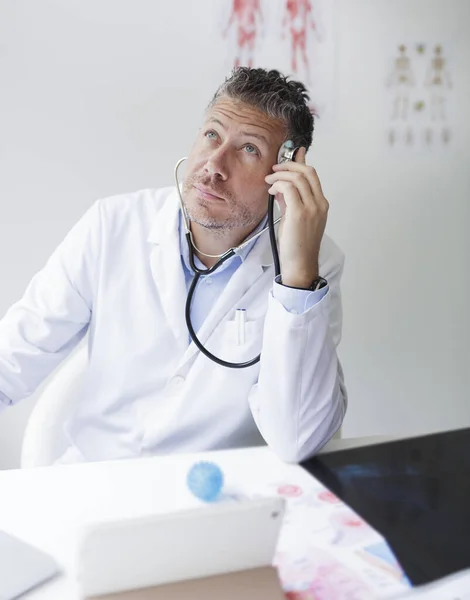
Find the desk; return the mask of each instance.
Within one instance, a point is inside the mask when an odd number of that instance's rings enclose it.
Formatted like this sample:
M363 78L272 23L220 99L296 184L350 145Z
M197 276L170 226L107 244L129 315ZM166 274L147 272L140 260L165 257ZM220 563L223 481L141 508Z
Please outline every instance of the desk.
M201 504L187 491L185 480L188 467L194 459L184 455L140 459L5 471L0 472L0 528L48 552L55 557L65 574L24 596L24 600L78 600L79 594L76 579L76 550L81 528L86 522L132 517L187 509ZM224 470L227 492L256 488L259 483L283 478L283 470L290 474L292 467L281 463L267 447L262 448L219 452L198 455L198 460L206 459L218 462ZM332 440L333 449L353 445L353 441ZM357 440L356 444L363 444L364 440Z
M24 596L25 600L77 600L79 596L76 581L75 553L81 528L86 522L131 517L187 509L200 504L186 489L185 478L188 468L188 455L172 456L41 468L0 472L0 528L48 552L55 557L66 574ZM283 466L268 448L227 451L198 455L198 460L204 459L217 461L224 470L227 491L254 488L260 482L278 478ZM337 450L344 446L350 447L354 442L347 440L332 440L331 445ZM362 440L354 443L364 444Z
M80 529L86 522L115 519L181 510L197 506L198 502L187 490L184 479L192 459L184 455L8 471L0 472L0 528L48 552L55 557L67 574L24 596L24 600L77 600L79 596L76 581L75 553ZM425 534L431 529L424 517L428 514L434 521L439 509L453 506L459 500L458 511L445 510L446 515L454 520L443 523L445 532L440 531L441 538L452 544L450 530L462 521L459 534L463 541L470 539L470 474L469 470L459 486L449 485L449 478L456 474L455 448L459 449L464 470L470 463L470 429L459 432L442 433L402 444L383 444L368 454L362 449L341 456L341 452L323 453L305 464L305 468L315 475L386 536L408 573L417 584L455 571L449 561L452 546L444 545L442 558L430 561L426 557ZM343 465L353 466L372 460L379 466L381 457L390 458L394 459L393 466L396 471L418 459L430 464L444 464L441 488L436 487L437 472L432 468L432 478L423 480L429 487L430 499L418 512L410 510L410 501L415 501L417 481L398 479L402 494L395 498L391 493L396 485L396 472L391 472L385 488L378 488L366 480L366 488L362 487L363 475L359 472L345 487L337 469ZM204 459L217 461L224 470L228 491L244 489L281 476L280 470L291 468L281 464L268 448L213 452L198 456L198 460ZM394 441L398 438L375 437L355 440L332 440L325 449L337 451L379 442ZM463 568L470 566L470 555L458 554L453 564ZM419 532L416 526L418 516L424 525ZM371 493L381 489L381 493L371 499Z
M67 576L61 576L24 596L24 600L77 600L79 596L76 580L75 554L81 527L87 522L130 517L181 510L201 505L187 490L185 480L189 465L195 460L183 455L140 459L5 471L0 473L0 528L50 553L60 564ZM198 460L208 459L218 462L223 469L226 482L224 489L228 492L246 489L263 481L278 477L280 469L292 469L281 463L268 448L261 448L210 453L198 455Z

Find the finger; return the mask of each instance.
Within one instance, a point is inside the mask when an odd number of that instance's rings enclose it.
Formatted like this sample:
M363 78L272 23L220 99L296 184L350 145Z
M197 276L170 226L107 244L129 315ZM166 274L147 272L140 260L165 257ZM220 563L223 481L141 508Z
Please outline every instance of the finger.
M308 181L311 187L312 191L316 198L324 198L324 196L320 181L316 171L312 166L291 161L286 161L288 162L273 166L273 170L276 174L282 170L297 173L302 173Z
M319 196L314 194L309 183L302 174L283 171L284 172L275 173L268 175L265 179L267 183L273 184L274 182L285 181L289 181L299 190L301 199L305 207L312 211L319 211L325 213L327 213L329 209L329 204L325 197L321 194Z
M274 173L265 177L265 181L271 185L278 181L282 181L291 182L297 189L300 195L302 202L306 205L310 205L316 202L310 185L306 178L302 174L285 171L284 172Z
M275 194L275 200L277 203L279 207L280 215L282 217L284 217L286 210L286 206L287 206L283 195L278 193L279 194Z
M301 164L305 164L306 162L306 147L302 147L296 152L294 162Z
M298 190L294 184L288 181L278 180L269 188L268 192L273 195L282 194L286 209L291 209L297 212L303 212L305 206Z

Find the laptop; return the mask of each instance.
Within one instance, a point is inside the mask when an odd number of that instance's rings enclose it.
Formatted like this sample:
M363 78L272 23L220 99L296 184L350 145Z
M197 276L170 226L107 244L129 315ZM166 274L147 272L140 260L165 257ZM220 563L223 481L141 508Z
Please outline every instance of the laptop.
M52 578L60 572L58 565L50 555L3 531L0 531L0 600L12 600L27 592Z

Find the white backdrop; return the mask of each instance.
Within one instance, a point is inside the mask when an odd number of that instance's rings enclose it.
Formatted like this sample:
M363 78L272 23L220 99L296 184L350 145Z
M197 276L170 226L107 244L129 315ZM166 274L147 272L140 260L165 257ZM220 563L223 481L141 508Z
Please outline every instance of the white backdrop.
M318 171L331 206L329 232L347 254L344 282L344 337L341 350L351 399L343 435L415 432L470 425L470 371L468 298L470 294L469 182L470 128L468 115L470 38L466 29L470 20L470 3L466 0L338 0L336 31L336 106L334 127L319 129L309 158ZM226 72L226 48L217 29L225 0L172 0L0 0L0 315L21 295L26 285L70 227L96 198L141 188L171 184L174 162L189 150L203 109ZM383 39L452 39L457 135L450 152L424 157L388 153L383 143L383 84L386 66ZM0 468L17 467L23 430L35 397L0 415Z

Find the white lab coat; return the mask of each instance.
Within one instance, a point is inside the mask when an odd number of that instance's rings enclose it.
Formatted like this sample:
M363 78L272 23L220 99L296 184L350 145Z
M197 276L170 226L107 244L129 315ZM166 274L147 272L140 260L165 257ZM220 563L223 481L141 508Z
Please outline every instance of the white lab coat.
M339 283L344 256L326 235L320 253L320 273L330 282L327 296L303 314L290 314L272 295L273 269L268 236L263 234L229 282L199 331L199 338L213 353L230 361L246 361L262 351L261 363L246 369L228 369L214 364L189 343L184 314L186 291L180 255L178 228L179 207L175 188L147 190L97 201L58 247L43 270L34 277L21 300L12 307L0 324L0 392L13 403L33 393L42 380L63 360L88 331L89 363L82 400L65 429L75 456L83 460L103 460L173 452L209 450L267 443L285 461L301 461L325 444L340 426L346 409L346 394L336 348L340 340L341 310ZM246 308L246 343L237 345L234 317L236 308Z

